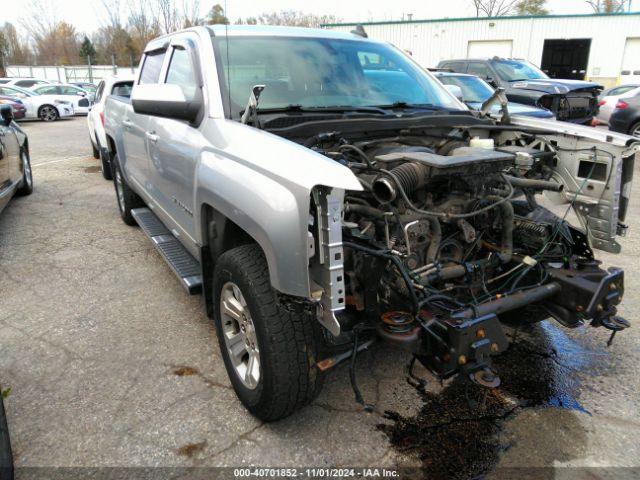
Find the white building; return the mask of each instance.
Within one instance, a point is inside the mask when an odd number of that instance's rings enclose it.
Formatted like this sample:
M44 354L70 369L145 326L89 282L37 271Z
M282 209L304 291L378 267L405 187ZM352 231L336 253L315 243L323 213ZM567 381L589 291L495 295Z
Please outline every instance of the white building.
M640 12L635 13L578 15L524 16L485 18L454 18L360 23L370 38L382 39L410 52L419 63L426 67L435 67L440 60L460 58L488 58L494 56L524 58L539 66L552 77L586 79L608 86L623 83L640 82ZM325 24L325 28L349 31L359 23Z

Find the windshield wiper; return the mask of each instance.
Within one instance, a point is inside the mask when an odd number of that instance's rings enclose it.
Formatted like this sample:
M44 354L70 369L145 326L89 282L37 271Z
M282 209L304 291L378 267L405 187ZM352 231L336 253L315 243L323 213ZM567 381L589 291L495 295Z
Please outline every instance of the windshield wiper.
M256 110L259 113L298 112L313 113L347 113L351 112L362 113L376 113L386 115L389 113L382 108L375 106L317 106L305 107L299 104L291 104L283 107L260 108Z
M391 104L385 105L377 105L376 107L383 109L410 109L433 110L444 110L446 107L439 106L432 104L415 104L409 103L402 101L398 101Z

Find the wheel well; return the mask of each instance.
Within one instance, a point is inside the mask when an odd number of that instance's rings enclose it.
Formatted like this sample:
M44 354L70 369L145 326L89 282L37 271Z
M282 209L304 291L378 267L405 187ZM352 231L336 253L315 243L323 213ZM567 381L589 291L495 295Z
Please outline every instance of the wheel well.
M106 134L107 145L110 157L112 160L116 152L116 146L114 141L111 136L107 135ZM96 137L97 139L97 134Z
M200 255L202 265L203 281L203 288L206 311L209 317L213 319L213 300L212 296L213 276L216 261L220 255L229 250L242 245L251 244L255 244L259 246L258 242L239 226L208 204L204 204L201 211L202 245Z
M241 245L253 243L258 243L250 235L235 223L206 203L202 208L202 221L203 243L211 248L211 255L214 260L224 252Z
M20 150L25 152L29 158L30 156L29 147L28 138L25 137L24 142L20 146Z

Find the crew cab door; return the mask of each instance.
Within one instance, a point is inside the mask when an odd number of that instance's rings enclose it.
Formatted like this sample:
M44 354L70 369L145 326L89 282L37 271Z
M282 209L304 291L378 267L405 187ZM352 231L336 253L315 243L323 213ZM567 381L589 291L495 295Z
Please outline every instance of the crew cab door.
M149 115L135 113L131 105L127 105L122 121L123 142L125 147L126 161L124 167L128 176L141 185L147 191L151 191L152 185L147 150L147 143L146 134L149 121ZM137 84L151 84L159 82L166 51L166 49L159 49L146 53Z
M146 137L154 200L160 208L156 213L192 254L197 255L197 246L195 238L194 207L194 192L195 172L200 152L204 145L203 137L198 127L184 120L150 115L146 133ZM187 33L174 36L166 53L165 65L160 83L176 84L182 88L185 98L194 99L197 90L203 87L197 59L197 49L196 38Z

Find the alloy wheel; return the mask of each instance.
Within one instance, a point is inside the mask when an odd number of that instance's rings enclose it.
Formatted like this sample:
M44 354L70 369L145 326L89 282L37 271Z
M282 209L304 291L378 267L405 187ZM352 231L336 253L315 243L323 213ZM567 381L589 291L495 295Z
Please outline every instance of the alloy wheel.
M255 327L245 299L239 287L234 282L226 282L222 288L220 296L220 310L223 335L228 354L236 374L245 387L252 390L256 388L259 382L261 374L260 356Z
M115 173L115 186L117 195L118 205L121 212L124 212L124 190L122 177L118 168Z
M54 107L48 106L44 106L46 107L42 107L40 112L40 116L43 121L55 121L58 115L57 112Z

